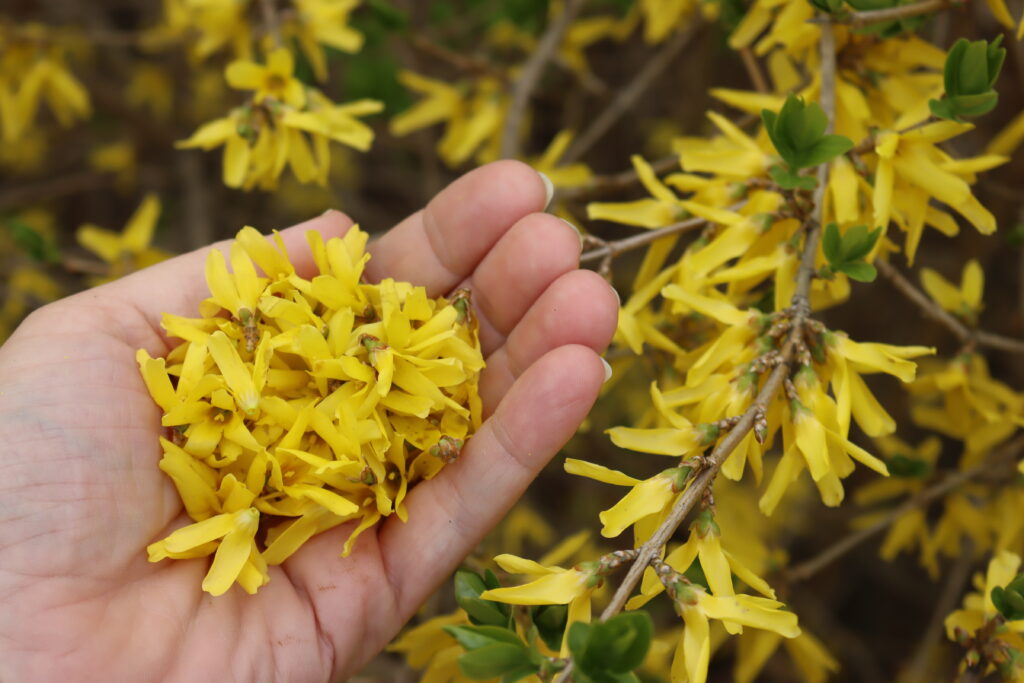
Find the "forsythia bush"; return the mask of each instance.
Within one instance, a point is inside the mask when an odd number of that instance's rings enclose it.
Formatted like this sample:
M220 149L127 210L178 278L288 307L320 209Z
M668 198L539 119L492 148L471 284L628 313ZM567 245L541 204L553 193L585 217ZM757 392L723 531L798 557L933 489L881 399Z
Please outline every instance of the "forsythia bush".
M1012 0L448 0L426 3L374 0L167 0L128 10L116 3L25 6L0 15L0 209L3 280L0 339L38 305L226 236L215 227L257 222L266 229L336 206L383 227L473 164L518 157L546 175L555 190L550 212L585 227L583 261L613 281L623 300L603 398L563 457L535 484L545 495L527 496L366 674L391 680L410 667L425 681L633 681L1024 680L1024 409L1021 274L1024 211L1018 180L1024 136L1024 8ZM368 235L357 228L328 242L308 233L317 276L299 278L286 251L247 227L206 265L210 293L193 318L164 316L166 334L183 341L164 359L138 352L139 369L168 429L160 462L194 522L149 546L149 560L212 557L204 591L258 590L278 565L313 535L346 521L359 521L340 554L384 516L404 517L408 488L451 465L482 419L476 381L484 365L468 290L432 300L414 283L362 281Z

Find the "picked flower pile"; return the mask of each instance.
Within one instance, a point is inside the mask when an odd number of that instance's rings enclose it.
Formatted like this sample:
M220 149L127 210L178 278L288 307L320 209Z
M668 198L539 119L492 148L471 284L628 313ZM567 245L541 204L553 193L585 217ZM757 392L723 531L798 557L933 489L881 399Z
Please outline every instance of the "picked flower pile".
M236 582L250 594L269 581L267 566L280 564L316 534L348 521L358 521L342 549L347 556L359 534L390 514L406 519L404 500L410 487L433 476L458 457L465 439L479 426L482 417L477 378L484 365L467 291L458 291L450 298L429 299L424 288L388 279L373 285L361 281L368 235L354 226L343 238L324 240L315 230L306 233L318 274L308 280L297 273L279 236L275 235L276 248L253 228L245 227L230 247L230 273L221 252L211 250L205 269L211 297L200 304L200 318L192 319L165 314L162 325L169 334L185 341L162 359L138 350L137 359L148 390L164 413L161 424L171 429L171 439L162 438L161 468L173 481L193 523L148 546L149 561L214 556L202 588L215 596L224 593Z

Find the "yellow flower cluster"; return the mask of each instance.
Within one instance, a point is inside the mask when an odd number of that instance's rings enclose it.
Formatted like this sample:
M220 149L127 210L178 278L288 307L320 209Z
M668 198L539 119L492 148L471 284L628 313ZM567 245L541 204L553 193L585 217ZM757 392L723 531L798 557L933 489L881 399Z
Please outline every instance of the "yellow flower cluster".
M268 581L267 565L279 565L313 535L347 521L358 521L343 549L347 555L358 535L386 515L407 518L403 502L410 486L430 478L458 457L465 439L479 426L482 411L476 386L483 361L467 294L459 291L452 299L429 299L424 288L387 279L378 284L361 283L367 234L356 228L325 243L317 232L306 233L318 272L311 280L297 274L279 237L275 247L251 227L240 231L230 250L231 273L220 251L211 250L205 274L212 296L201 304L198 320L166 315L162 324L170 335L186 340L163 359L138 351L138 360L147 388L163 412L162 425L171 429L171 439L162 439L161 469L171 477L193 522L148 547L150 561L215 555L202 588L217 596L237 581L250 594Z
M66 66L67 45L72 42L70 35L55 35L53 31L40 24L13 25L0 21L0 130L5 145L19 141L33 125L42 103L46 102L60 124L66 127L89 116L91 109L88 92Z
M294 77L294 58L287 49L279 48L269 53L265 65L249 60L238 60L229 64L225 73L228 84L233 88L253 92L247 104L233 110L226 116L203 125L188 139L178 143L178 148L199 148L207 150L223 146L223 181L228 187L274 189L282 172L288 166L299 181L326 184L331 162L330 142L338 142L362 151L369 149L373 139L373 130L356 117L380 112L383 104L374 100L363 100L337 105L316 89L305 85Z

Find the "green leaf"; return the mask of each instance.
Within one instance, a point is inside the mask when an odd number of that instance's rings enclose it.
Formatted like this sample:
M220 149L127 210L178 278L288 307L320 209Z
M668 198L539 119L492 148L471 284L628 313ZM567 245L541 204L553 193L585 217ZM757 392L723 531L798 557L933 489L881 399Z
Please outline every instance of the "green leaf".
M852 279L862 282L873 282L877 276L877 271L874 266L862 261L844 263L837 267L836 270L844 273Z
M969 43L965 38L960 38L950 49L947 54L946 61L944 65L944 85L946 93L952 95L959 94L961 90L959 80L959 71L961 61Z
M576 668L595 681L617 681L641 664L649 649L653 632L653 625L647 612L637 611L618 615L606 621L590 624L574 623L569 630L569 645Z
M556 651L560 649L567 621L568 609L567 605L543 605L533 608L532 613L532 620L537 629L539 636L548 648Z
M950 101L946 99L936 100L929 100L929 108L932 114L939 118L949 120L956 120L956 115L951 106Z
M823 137L801 154L800 168L815 166L830 160L848 151L853 147L853 143L850 139L840 135L828 135Z
M859 260L868 254L874 247L881 234L881 227L869 232L866 226L860 225L849 228L842 237L841 254L841 260L847 262Z
M989 89L987 47L986 42L981 40L968 43L958 66L958 92L952 94L976 94Z
M815 176L802 176L779 165L775 165L769 169L769 173L775 183L784 189L803 189L808 190L813 189L817 183Z
M528 650L523 646L503 643L498 643L473 650L460 657L458 661L460 669L465 676L475 679L485 679L501 677L511 682L536 672L538 668L530 662Z
M491 588L501 587L499 585L491 586L486 582L492 579L497 584L497 578L492 573L485 580L474 572L466 570L458 570L455 577L455 596L457 604L466 611L473 623L504 627L509 625L511 621L511 610L507 605L479 598L482 592Z
M823 234L822 243L823 252L829 264L834 264L842 260L842 238L840 234L836 223L831 223L827 225Z
M931 467L926 461L901 454L896 454L886 460L886 464L889 471L893 477L906 478L923 478L927 476L931 473Z
M465 650L470 651L500 643L510 644L525 647L515 632L507 629L495 626L445 626L444 630L455 639Z

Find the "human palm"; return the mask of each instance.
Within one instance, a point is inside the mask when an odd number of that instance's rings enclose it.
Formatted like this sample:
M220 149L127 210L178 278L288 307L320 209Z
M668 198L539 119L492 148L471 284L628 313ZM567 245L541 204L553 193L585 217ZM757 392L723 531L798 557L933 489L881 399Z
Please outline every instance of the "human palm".
M579 238L565 223L543 213L545 186L537 174L518 162L499 162L468 173L372 245L368 278L394 277L426 286L432 297L465 285L471 288L488 365L480 380L486 420L456 463L409 494L407 524L392 517L361 537L349 558L339 556L349 524L314 537L280 567L270 567L271 581L252 597L236 588L215 599L199 590L209 559L147 563L145 546L188 522L172 483L158 470L160 413L147 394L133 357L137 347L162 356L173 344L157 326L162 312L193 316L205 294L205 248L45 307L30 316L0 349L0 653L0 680L325 680L351 674L383 647L429 594L511 506L538 471L573 433L595 400L605 372L598 356L614 331L616 303L613 291L595 274L577 270ZM314 268L305 246L304 231L315 228L327 237L343 234L351 222L336 211L282 232L299 272Z

